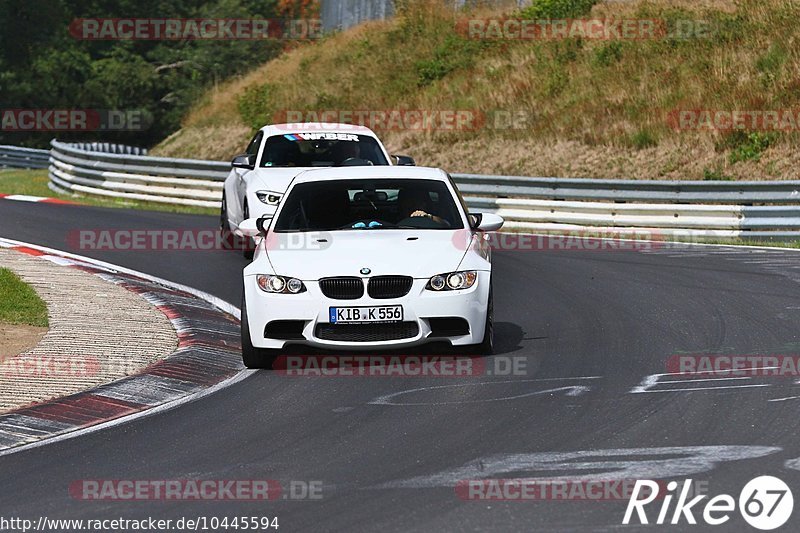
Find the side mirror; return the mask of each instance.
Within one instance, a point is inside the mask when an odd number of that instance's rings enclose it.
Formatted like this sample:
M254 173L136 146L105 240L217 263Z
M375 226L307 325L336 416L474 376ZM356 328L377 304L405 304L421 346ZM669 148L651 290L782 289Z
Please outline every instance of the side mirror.
M251 237L255 237L259 235L260 231L257 225L258 220L254 218L250 218L243 221L238 225L238 229L244 236Z
M250 218L243 221L238 225L238 229L244 236L253 237L266 235L270 223L273 217L261 217L259 218Z
M256 226L261 235L266 235L267 231L272 220L272 217L262 216L256 220Z
M393 155L395 162L396 166L416 166L415 160L412 157L403 155Z
M247 169L251 170L255 168L256 159L256 155L252 154L241 154L234 157L231 163L232 167L236 168L240 168Z
M486 232L497 231L503 227L504 220L501 216L489 213L478 213L469 215L471 225L473 229Z

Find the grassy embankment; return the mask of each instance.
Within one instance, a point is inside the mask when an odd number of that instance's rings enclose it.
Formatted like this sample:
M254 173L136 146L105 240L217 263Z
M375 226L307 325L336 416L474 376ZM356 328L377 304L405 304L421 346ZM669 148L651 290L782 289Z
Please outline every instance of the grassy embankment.
M185 117L182 129L155 147L154 155L224 159L242 151L252 131L286 110L482 110L490 122L476 131L378 131L393 152L414 155L419 164L441 166L451 171L529 175L646 179L797 179L800 154L797 132L745 131L677 131L668 119L668 111L680 109L735 110L780 110L800 108L800 3L790 0L660 0L620 2L585 0L542 0L521 15L533 18L568 17L662 19L673 37L641 40L591 40L578 38L530 41L470 39L456 29L456 19L498 16L502 11L457 12L431 8L432 3L407 0L398 17L391 21L370 23L298 48L208 92ZM513 129L493 127L498 110L524 114L524 127ZM681 23L686 39L673 36Z

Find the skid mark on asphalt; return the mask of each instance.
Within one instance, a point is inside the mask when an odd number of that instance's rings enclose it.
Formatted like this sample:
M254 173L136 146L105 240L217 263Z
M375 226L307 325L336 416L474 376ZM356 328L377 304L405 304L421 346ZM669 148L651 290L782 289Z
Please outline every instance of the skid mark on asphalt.
M724 247L716 248L709 246L699 246L697 247L688 247L681 250L662 249L642 250L641 253L682 259L689 258L703 258L712 256L741 263L757 266L771 273L782 275L800 284L800 250L788 249L783 250L777 249L767 249L740 247Z
M407 479L390 481L371 488L378 489L456 487L465 480L487 479L498 476L512 474L514 480L525 481L545 480L550 481L605 481L615 479L660 479L693 475L713 470L719 463L761 458L782 451L779 447L759 446L713 445L709 446L684 446L606 449L563 452L542 452L488 455L457 467L430 474ZM568 475L554 475L558 470ZM519 476L522 472L530 475ZM543 473L537 477L536 472Z
M396 398L410 394L448 389L472 387L484 387L502 384L545 383L549 382L590 380L601 379L601 376L588 376L584 377L558 378L548 378L525 380L488 381L472 383L463 383L415 388L380 396L367 403L373 405L408 406L442 405L482 403L512 400L534 396L549 394L562 393L567 396L574 397L590 392L591 387L586 385L569 385L553 387L542 390L527 391L523 393L477 399L421 402L396 401Z
M601 380L603 376L580 376L565 378L546 378L519 380L486 381L421 387L399 391L379 396L368 402L367 405L401 406L439 406L509 401L540 396L578 397L596 391L596 386L588 380ZM662 393L726 392L776 387L780 393L787 395L797 391L800 380L794 380L790 383L775 381L775 376L768 374L781 368L772 366L737 368L735 372L756 372L764 375L742 376L730 376L732 370L710 370L695 372L684 372L661 373L646 375L633 387L629 385L624 388L623 396ZM482 388L477 394L482 397L457 400L450 399L419 401L406 400L405 397L416 395L435 395L440 392L447 399L455 390L464 390L470 388ZM508 391L510 387L533 384L534 390L512 393ZM800 399L800 396L793 395L766 400L770 402ZM508 385L497 391L489 390L494 386ZM535 386L541 384L544 388Z

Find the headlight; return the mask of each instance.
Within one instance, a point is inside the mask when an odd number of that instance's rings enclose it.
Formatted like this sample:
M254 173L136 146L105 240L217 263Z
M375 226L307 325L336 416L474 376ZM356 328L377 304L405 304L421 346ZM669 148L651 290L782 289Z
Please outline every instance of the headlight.
M477 282L477 271L461 271L456 272L441 274L432 277L426 286L426 290L440 291L466 289L471 287Z
M256 275L257 284L261 290L270 293L295 294L305 292L306 288L301 280L294 278L290 278L274 275Z
M261 202L270 205L278 205L281 199L281 195L273 192L265 191L257 191L256 195Z

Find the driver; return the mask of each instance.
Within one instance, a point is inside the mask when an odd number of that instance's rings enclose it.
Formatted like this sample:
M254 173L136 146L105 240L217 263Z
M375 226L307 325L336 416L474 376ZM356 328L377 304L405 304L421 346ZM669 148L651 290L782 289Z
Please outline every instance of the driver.
M428 193L426 191L417 189L403 189L398 196L398 200L401 216L405 218L426 217L439 224L448 224L445 220L428 212L430 209L430 202Z
M336 165L341 165L349 159L360 159L360 148L359 143L351 141L338 141L334 148Z

